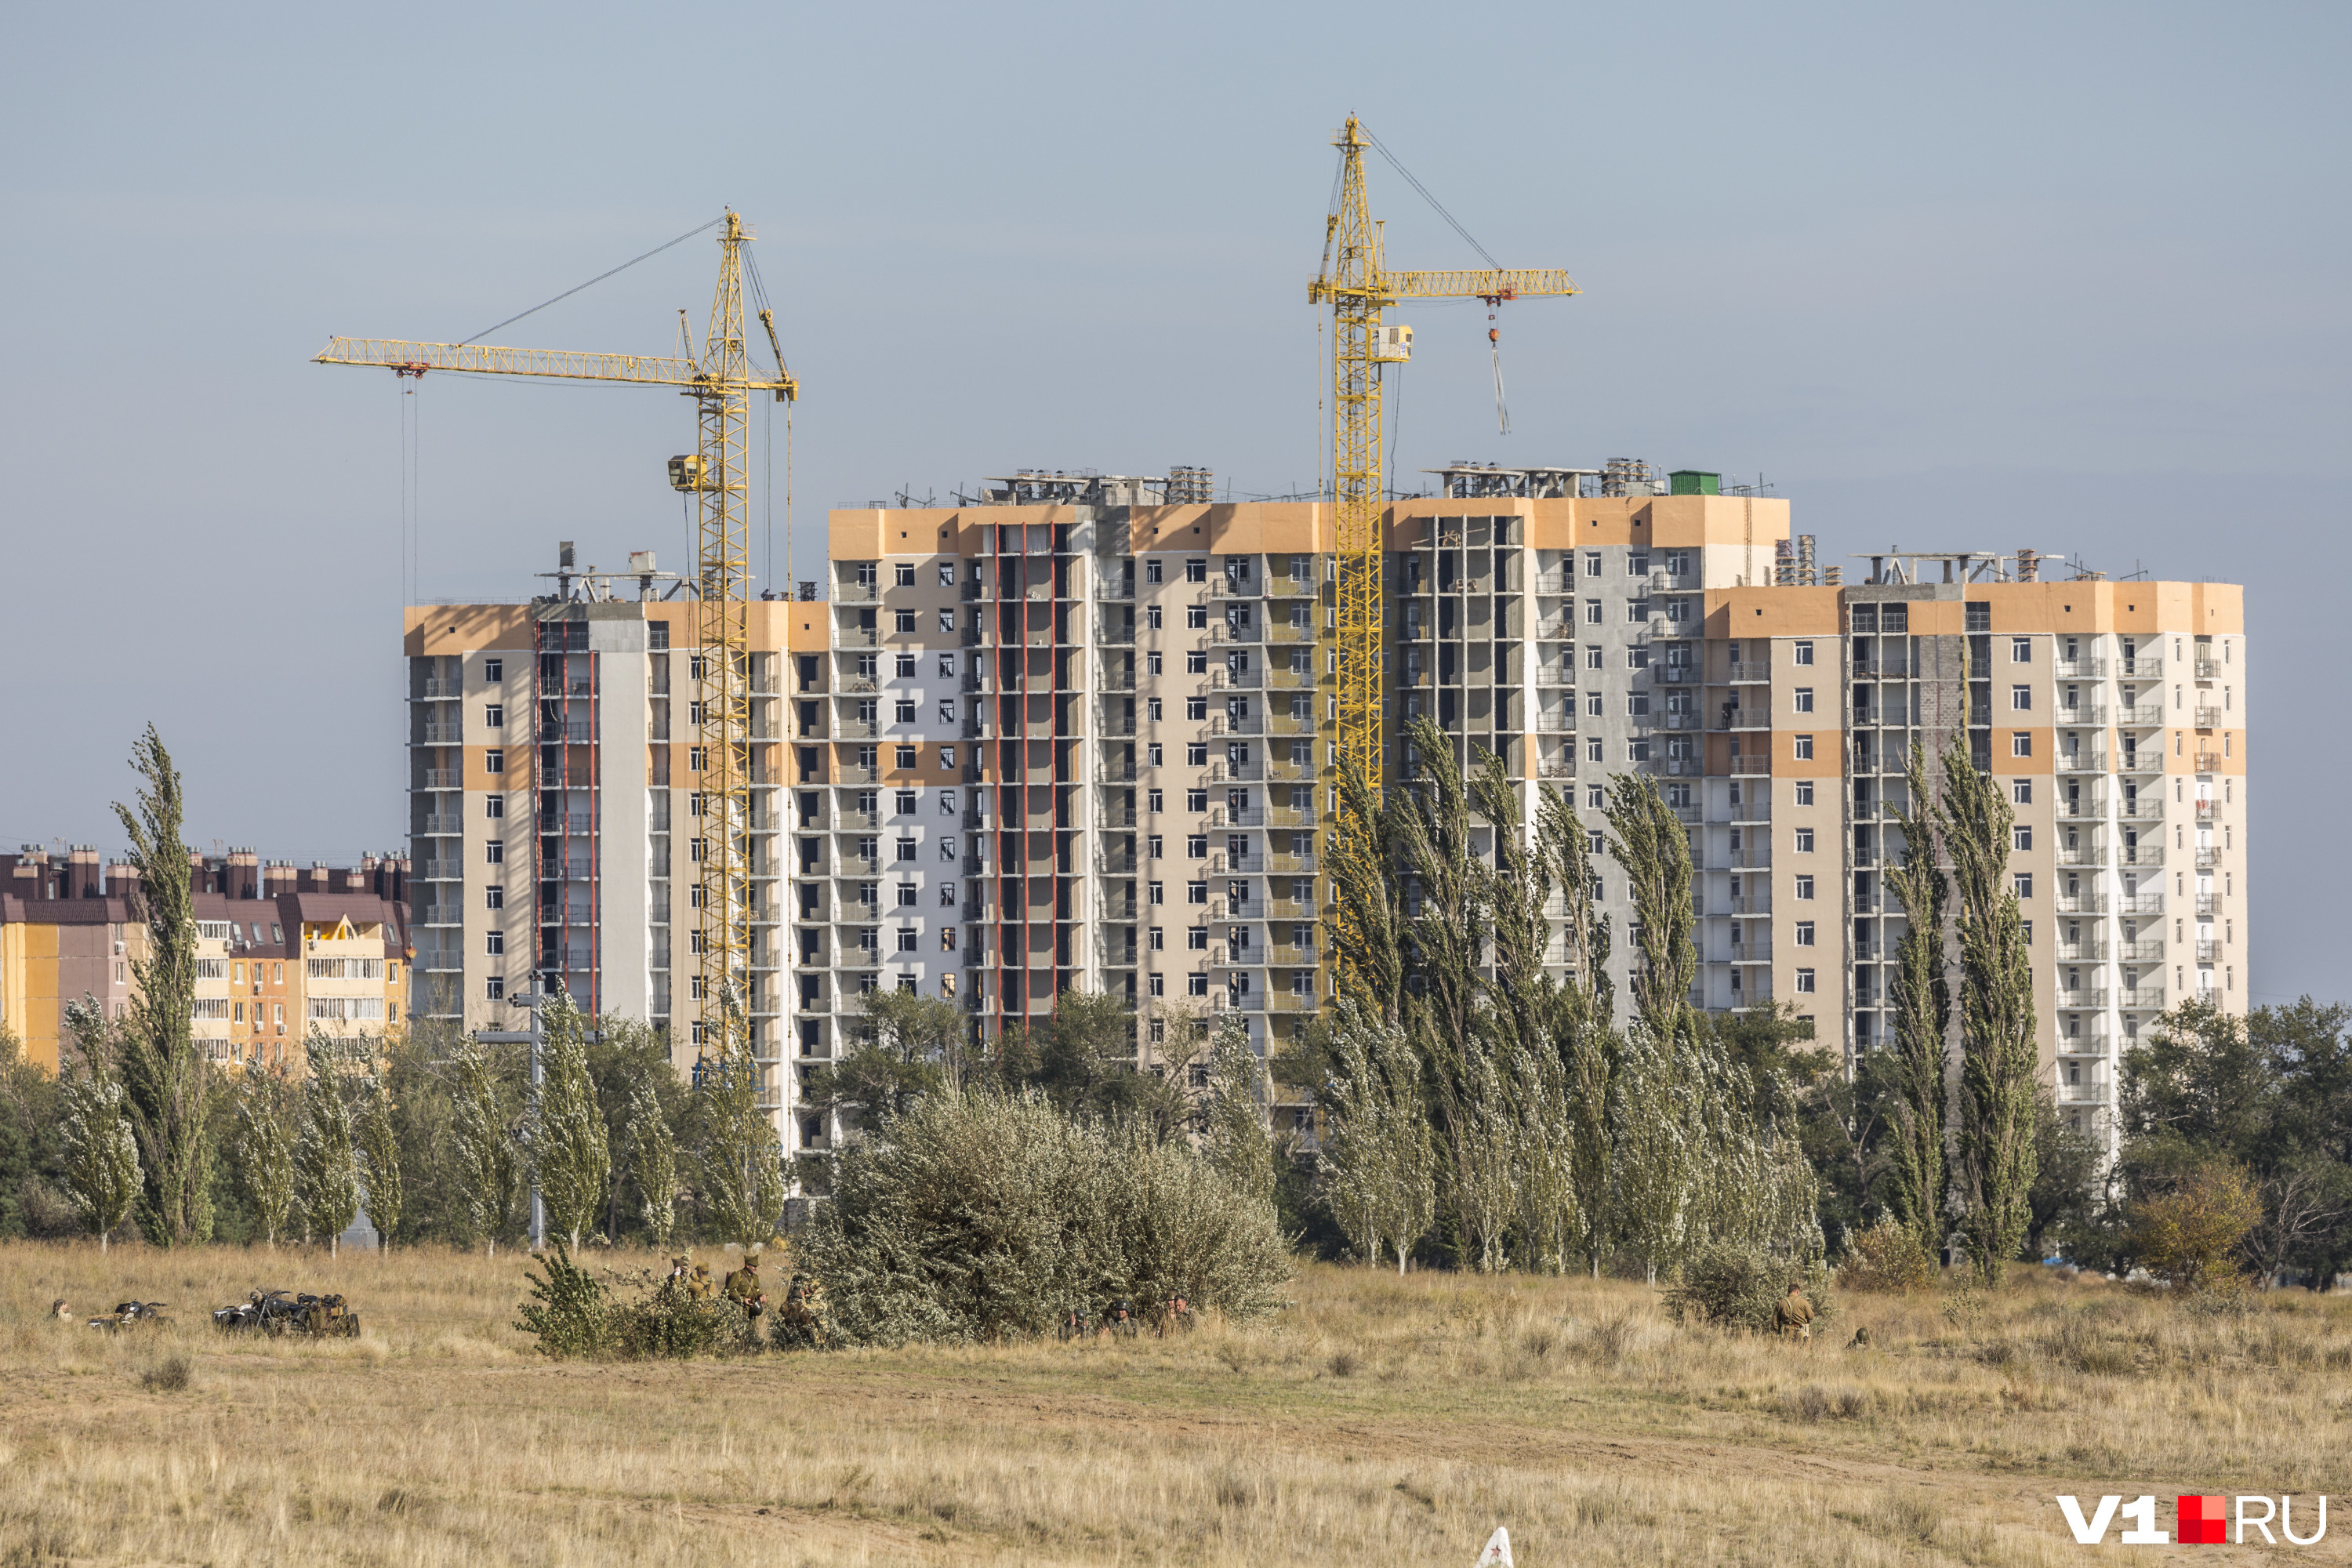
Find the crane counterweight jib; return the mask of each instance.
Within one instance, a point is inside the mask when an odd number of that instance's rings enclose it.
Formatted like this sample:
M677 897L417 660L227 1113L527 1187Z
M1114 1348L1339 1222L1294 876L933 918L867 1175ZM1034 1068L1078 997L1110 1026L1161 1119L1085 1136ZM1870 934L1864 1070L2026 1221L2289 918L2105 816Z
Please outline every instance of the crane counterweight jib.
M338 337L330 340L313 363L386 367L415 374L432 371L589 380L719 389L719 384L697 362L681 358L575 351L535 350L478 344L457 344ZM732 391L796 391L794 383L760 378L739 381Z

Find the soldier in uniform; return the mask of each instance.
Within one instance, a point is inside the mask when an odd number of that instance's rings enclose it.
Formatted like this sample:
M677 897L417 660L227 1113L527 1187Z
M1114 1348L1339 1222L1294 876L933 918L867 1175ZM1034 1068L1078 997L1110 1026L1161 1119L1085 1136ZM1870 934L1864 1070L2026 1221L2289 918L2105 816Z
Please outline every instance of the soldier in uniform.
M1775 1309L1775 1329L1783 1338L1810 1339L1810 1323L1814 1314L1812 1306L1801 1293L1799 1283L1792 1281L1785 1296Z
M821 1348L824 1342L821 1285L803 1275L797 1274L793 1277L780 1316L779 1333L782 1342L809 1348Z
M1130 1301L1122 1298L1115 1302L1104 1323L1103 1332L1119 1338L1134 1338L1138 1331L1138 1324L1134 1317Z
M714 1295L714 1281L707 1265L698 1261L694 1263L688 1281L688 1293L691 1299L698 1300L709 1300Z
M761 1249L753 1247L747 1250L741 1268L727 1276L724 1285L724 1294L729 1300L735 1303L745 1311L749 1334L756 1341L759 1333L760 1320L765 1310L765 1296L758 1272Z
M665 1278L664 1284L676 1287L681 1291L691 1291L691 1276L688 1255L679 1255L672 1258L670 1271Z

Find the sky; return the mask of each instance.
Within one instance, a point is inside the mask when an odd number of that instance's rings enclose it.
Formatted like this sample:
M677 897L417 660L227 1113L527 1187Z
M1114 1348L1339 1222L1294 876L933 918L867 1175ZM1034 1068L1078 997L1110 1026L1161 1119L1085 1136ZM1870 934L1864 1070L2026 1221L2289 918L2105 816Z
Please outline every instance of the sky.
M825 508L951 494L1013 468L1212 468L1235 498L1311 486L1321 444L1315 275L1342 121L1351 110L1498 259L1569 269L1581 296L1508 304L1498 325L1512 431L1499 434L1482 305L1416 305L1416 354L1391 402L1398 474L1456 459L1587 466L1621 455L1769 484L1829 562L1868 548L2043 550L2107 571L2248 585L2252 994L2336 996L2352 836L2322 833L2352 763L2352 727L2298 719L2352 579L2337 474L2347 466L2352 13L2340 5L1491 5L1463 13L1406 5L523 7L423 4L396 7L45 7L14 16L0 129L0 491L7 549L0 842L118 842L131 742L154 721L185 773L191 842L340 862L403 839L402 604L524 595L566 538L600 565L643 548L682 564L688 536L662 465L694 438L689 407L661 391L429 377L412 398L385 373L309 363L331 335L460 341L715 217L740 210L803 395L791 426L755 412L755 573L816 576ZM704 325L717 247L700 235L500 332L512 344L662 353ZM1370 183L1393 267L1470 266L1476 254L1383 162Z

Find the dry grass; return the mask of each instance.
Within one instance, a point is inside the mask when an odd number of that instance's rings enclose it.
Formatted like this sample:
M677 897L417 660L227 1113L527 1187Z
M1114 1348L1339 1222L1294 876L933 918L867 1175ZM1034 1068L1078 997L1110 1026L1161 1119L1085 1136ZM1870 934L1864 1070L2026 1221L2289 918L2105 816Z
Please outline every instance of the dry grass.
M1799 1345L1675 1326L1634 1284L1307 1269L1276 1325L1156 1341L808 1355L656 1366L549 1365L510 1330L522 1263L433 1252L326 1258L16 1246L0 1248L0 1563L326 1561L412 1564L1238 1563L1467 1563L1496 1523L1508 1524L1521 1563L2054 1563L2075 1550L2049 1500L2055 1491L2321 1491L2345 1436L2346 1308L2296 1293L2210 1318L2105 1285L2037 1279L1950 1314L1934 1293L1849 1298L1821 1340ZM344 1290L364 1316L361 1339L314 1343L219 1339L204 1312L258 1284ZM47 1317L58 1295L85 1313L125 1297L162 1297L180 1321L152 1335L108 1337ZM1841 1348L1866 1322L1872 1349Z

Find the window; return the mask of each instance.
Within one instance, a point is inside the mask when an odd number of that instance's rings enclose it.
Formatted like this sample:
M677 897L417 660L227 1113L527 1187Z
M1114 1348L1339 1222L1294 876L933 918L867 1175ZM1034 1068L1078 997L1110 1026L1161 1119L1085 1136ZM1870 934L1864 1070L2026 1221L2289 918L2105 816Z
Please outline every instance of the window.
M1188 987L1188 994L1194 996L1205 996L1208 993L1206 973L1195 973L1187 976Z
M504 935L502 931L491 931L486 934L486 952L490 955L504 955Z
M494 729L503 729L505 721L505 710L502 704L488 704L484 708L484 721L486 728Z
M689 678L698 682L706 679L706 658L700 655L694 655L689 657Z
M1795 971L1795 990L1801 994L1811 994L1816 991L1816 971L1811 968L1801 968Z
M1196 584L1205 583L1207 564L1205 558L1192 558L1185 562L1185 582Z
M1203 721L1206 717L1206 697L1192 697L1186 699L1185 716L1188 721Z
M503 864L503 842L499 840L488 840L484 846L487 864Z
M1813 689L1806 688L1799 688L1794 690L1794 710L1798 713L1811 713L1814 711L1814 695Z
M1147 884L1147 903L1152 906L1160 906L1164 904L1164 882L1153 879Z
M1164 928L1157 925L1149 927L1147 942L1148 951L1164 951Z
M2012 732L2011 755L2015 758L2022 758L2031 757L2032 753L2031 732Z
M1189 813L1202 813L1208 809L1208 792L1204 789L1189 789L1186 793L1186 808Z
M1627 614L1626 618L1628 622L1637 623L1646 620L1650 613L1650 606L1647 599L1635 599L1627 601Z
M1588 693L1585 699L1585 710L1588 715L1594 717L1602 717L1604 712L1604 699L1602 694L1597 691Z
M487 796L485 800L485 813L487 817L496 819L504 817L504 795L493 794Z
M898 609L893 612L894 623L894 632L901 634L913 634L917 629L917 612L910 609Z
M1603 650L1600 646L1587 645L1584 650L1584 668L1594 670L1603 669Z
M1206 858L1208 851L1207 836L1195 834L1187 836L1187 858L1202 859Z
M1158 584L1163 583L1163 563L1157 559L1146 559L1144 581L1150 584Z
M1197 926L1187 929L1187 951L1206 951L1208 931L1205 927Z
M1811 760L1814 755L1812 736L1809 734L1793 736L1793 756L1799 760Z
M1598 599L1584 601L1585 609L1584 619L1588 625L1602 625L1602 602Z
M899 653L894 656L894 673L898 679L914 679L917 675L917 657L911 653Z
M1794 830L1794 847L1798 853L1811 853L1814 849L1814 829L1800 827Z
M956 765L956 747L951 744L942 744L938 747L938 765L942 770L952 771Z
M1629 576L1637 577L1646 575L1649 568L1649 559L1646 553L1629 553L1627 560Z
M485 998L490 1001L499 1001L504 999L505 992L505 983L502 977L492 976L486 981ZM256 1014L256 1022L259 1023L259 1010L257 1005Z
M1814 785L1811 781L1797 781L1793 787L1794 804L1801 806L1809 806L1814 804L1813 795Z
M938 706L940 722L943 725L953 725L956 721L956 704L953 700L940 700Z
M1162 607L1157 605L1152 605L1146 607L1146 628L1150 630L1160 630L1163 626L1163 616Z
M503 678L503 662L501 658L493 658L485 659L482 668L482 678L485 682L493 684L501 682Z
M1990 603L1983 601L1975 601L1966 604L1964 611L1965 633L1984 633L1990 631Z
M2016 684L2011 687L2011 711L2031 711L2032 707L2031 685Z
M1185 673L1189 675L1199 675L1205 674L1207 670L1207 655L1205 650L1189 650L1185 656ZM1156 659L1158 655L1151 656Z
M1164 852L1164 844L1163 836L1159 834L1147 835L1146 845L1147 858L1154 859L1163 858Z
M1585 574L1588 577L1600 577L1602 572L1601 558L1600 552L1587 552L1584 557Z
M698 837L689 839L689 861L701 862L705 858L707 845L705 838Z
M953 908L957 901L957 888L954 880L948 880L941 883L940 889L940 906L943 908Z
M1205 629L1207 626L1207 608L1202 605L1192 605L1186 608L1186 629Z
M503 751L499 749L488 749L484 754L484 769L487 773L502 773L504 770Z
M2021 805L2030 805L2032 801L2032 789L2031 780L2021 778L2011 781L2011 796L2012 804Z
M1804 947L1811 947L1815 945L1815 921L1796 921L1794 927L1794 945Z
M1208 884L1204 879L1188 882L1187 887L1187 905L1205 905L1208 900Z
M1794 897L1801 900L1811 900L1814 899L1814 878L1810 875L1799 875L1794 879Z
M1185 750L1185 763L1188 767L1202 767L1207 765L1207 746L1205 742L1192 742L1187 744ZM1155 743L1154 751L1156 754L1157 748Z
M896 952L911 953L918 951L919 932L916 928L900 928L897 933Z
M1814 644L1809 640L1800 640L1793 643L1792 662L1799 666L1811 666L1814 662Z
M486 888L486 908L492 910L503 909L503 888L493 885ZM258 976L258 968L257 964L257 979Z
M705 772L706 752L704 748L699 746L688 747L688 772Z
M917 748L911 744L900 744L895 747L895 767L898 770L911 770L917 767Z
M1594 763L1605 763L1604 741L1599 737L1591 737L1585 742L1586 760Z
M896 699L894 716L897 724L913 724L917 719L917 704L912 699Z
M2032 647L2031 638L2026 637L2011 637L2011 659L2013 663L2030 663L2032 657Z
M2030 852L2032 848L2032 830L2030 825L2019 824L2012 826L2012 847L2015 852Z
M2029 946L2032 945L2033 942L2032 921L2023 920L2021 923L2021 930L2024 943Z
M914 907L918 900L918 885L911 882L900 882L895 885L896 903L898 907Z
M2032 877L2031 873L2016 873L2013 877L2013 889L2016 897L2021 900L2032 899Z

